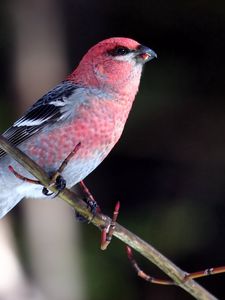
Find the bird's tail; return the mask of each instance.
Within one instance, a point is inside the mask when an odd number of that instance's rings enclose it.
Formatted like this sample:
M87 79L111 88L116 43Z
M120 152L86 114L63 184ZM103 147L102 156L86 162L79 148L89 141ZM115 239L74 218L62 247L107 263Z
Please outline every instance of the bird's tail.
M16 205L21 199L17 193L13 194L12 192L10 193L1 193L0 191L0 219L4 217L15 205L16 207Z
M23 181L19 180L11 171L10 173L9 166L12 165L17 171L18 169L20 173L21 171L21 167L17 162L13 160L8 156L4 156L4 157L0 159L0 218L4 217L24 196L20 192L19 190L20 186L24 184Z

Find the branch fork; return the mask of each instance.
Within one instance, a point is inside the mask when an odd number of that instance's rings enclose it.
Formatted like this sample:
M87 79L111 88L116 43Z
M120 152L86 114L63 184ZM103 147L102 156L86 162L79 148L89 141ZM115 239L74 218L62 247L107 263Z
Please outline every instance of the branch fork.
M173 283L185 290L196 299L201 300L216 300L217 298L211 294L205 289L192 279L192 277L178 267L149 244L122 226L117 223L113 224L113 229L112 235L116 237L129 246L141 254L151 262L156 265L166 274L170 277ZM44 170L25 154L16 147L12 145L2 136L0 136L0 146L6 153L10 155L36 178L43 186L47 187L52 193L57 193L58 191L55 185L51 185L51 180ZM100 229L105 228L110 224L116 221L118 205L115 209L112 221L109 217L97 212L94 218L92 214L88 208L86 203L70 190L65 187L65 189L59 193L58 197L69 204L71 206L80 214ZM221 272L221 269L217 270Z

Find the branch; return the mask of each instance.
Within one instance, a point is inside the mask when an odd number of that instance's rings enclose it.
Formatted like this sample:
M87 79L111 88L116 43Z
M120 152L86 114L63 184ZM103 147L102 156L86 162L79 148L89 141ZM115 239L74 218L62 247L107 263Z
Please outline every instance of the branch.
M122 226L117 223L113 235L134 249L158 267L174 281L176 285L187 291L190 295L199 300L217 300L217 298L215 297L193 280L189 279L185 281L184 279L187 274L164 256L149 244ZM54 186L49 187L51 180L47 173L24 153L17 148L11 145L4 137L0 135L0 148L10 155L25 168L46 187L53 192L58 192ZM109 217L99 213L92 220L92 214L87 207L86 203L70 190L66 188L57 196L74 208L79 213L100 229L103 228L109 224L111 220Z

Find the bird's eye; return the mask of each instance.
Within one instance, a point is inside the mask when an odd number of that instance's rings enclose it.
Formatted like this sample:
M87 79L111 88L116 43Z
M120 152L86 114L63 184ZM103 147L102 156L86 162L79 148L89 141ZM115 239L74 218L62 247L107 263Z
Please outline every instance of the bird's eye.
M131 52L131 50L125 47L121 46L116 46L115 48L109 51L108 50L108 54L110 54L112 56L120 56L125 55Z

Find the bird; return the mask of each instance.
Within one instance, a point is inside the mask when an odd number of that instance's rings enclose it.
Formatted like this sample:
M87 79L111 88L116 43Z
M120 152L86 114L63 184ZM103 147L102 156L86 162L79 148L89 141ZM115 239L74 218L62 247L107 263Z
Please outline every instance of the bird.
M56 172L62 163L79 143L79 148L61 174L64 179L68 188L72 187L88 176L106 157L118 141L122 133L134 100L137 93L144 64L157 56L153 50L130 38L120 37L114 37L103 40L89 49L73 72L51 90L33 104L3 135L11 144L17 147L26 154L49 174ZM32 175L4 151L0 149L0 218L6 215L18 202L27 197L38 198L48 198L43 193L41 186L24 181L18 178L9 170L9 166L22 176L35 179Z

